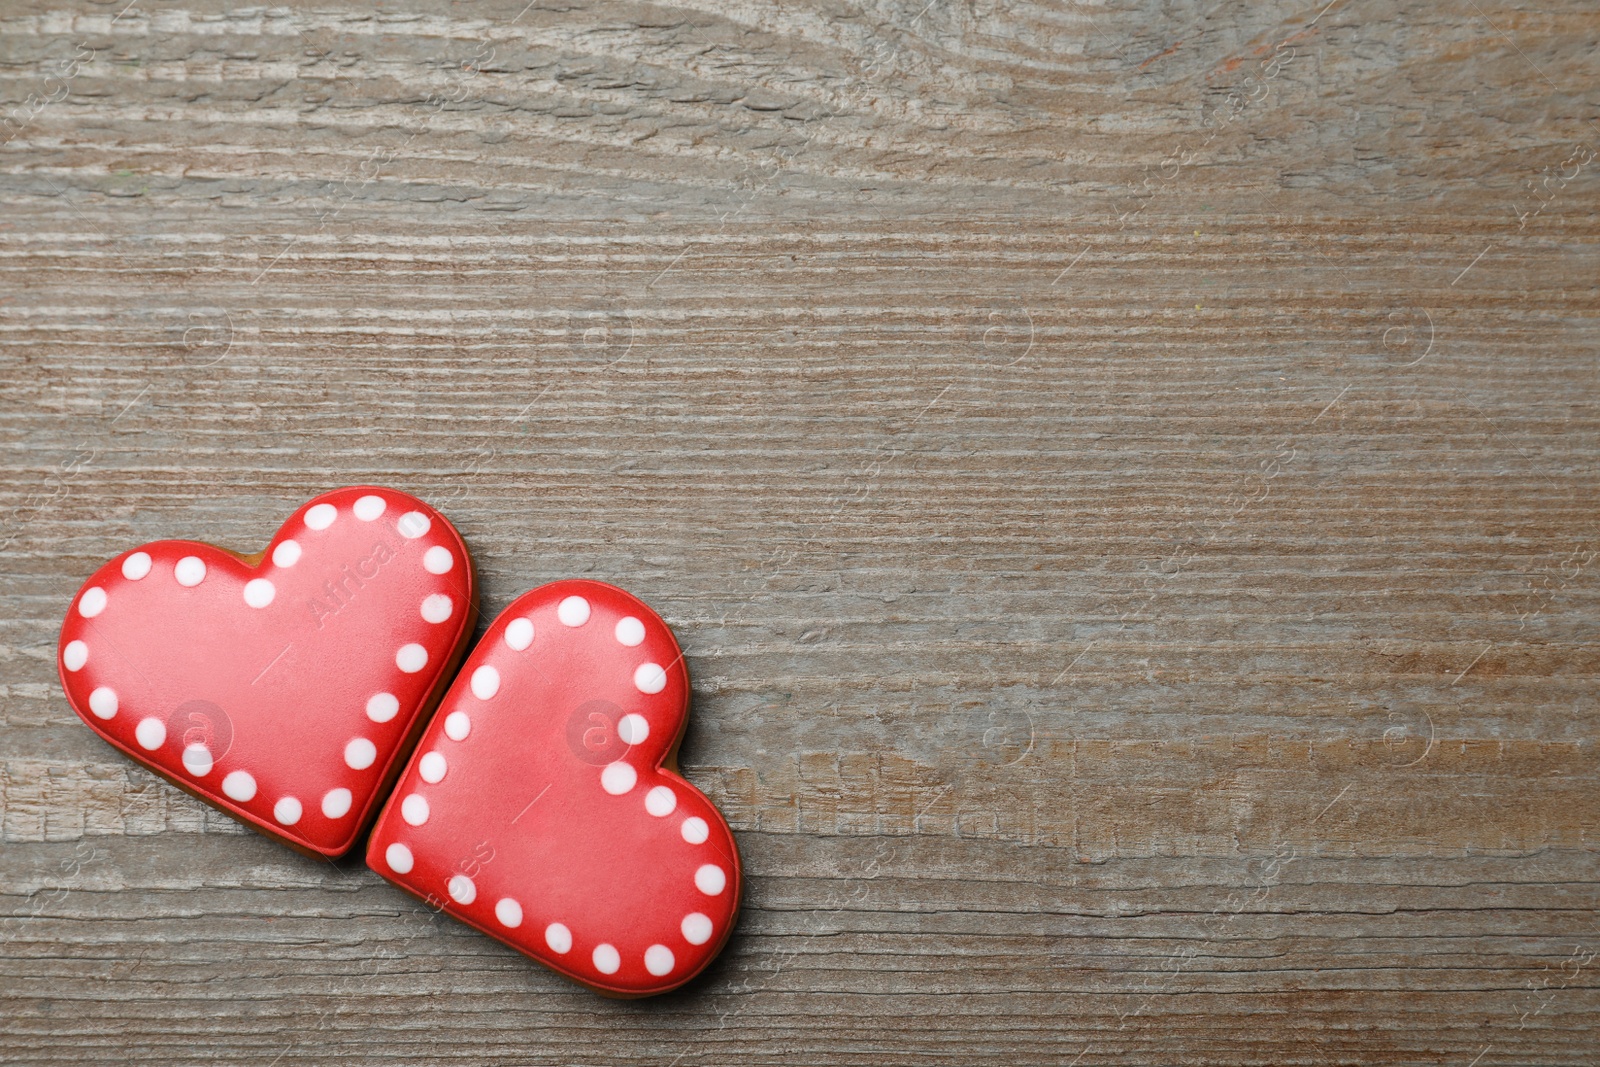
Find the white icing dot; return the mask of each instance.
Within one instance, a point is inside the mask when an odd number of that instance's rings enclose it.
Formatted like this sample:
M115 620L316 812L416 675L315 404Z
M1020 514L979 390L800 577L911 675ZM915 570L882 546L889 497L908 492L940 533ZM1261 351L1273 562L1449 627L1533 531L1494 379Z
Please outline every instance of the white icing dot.
M379 692L370 697L366 705L366 714L372 721L382 723L393 719L399 710L399 701L395 696L387 692Z
M174 569L174 575L177 582L181 585L187 587L195 587L205 579L207 569L205 563L196 556L186 556L179 560Z
M449 619L453 611L453 602L449 596L442 594L431 594L422 601L420 610L423 618L430 623L442 623Z
M186 747L182 754L182 762L186 771L195 777L203 777L212 771L214 761L209 748L203 744L197 743Z
M668 786L655 786L647 793L645 803L647 812L652 816L663 817L673 812L676 807L676 795Z
M107 605L107 595L103 588L96 586L85 591L79 601L78 609L81 616L87 618L92 618L100 614Z
M631 713L622 718L618 724L618 735L623 742L629 745L639 744L646 740L650 732L648 722L642 715Z
M500 686L500 677L498 671L493 666L485 665L476 669L472 675L470 684L473 694L481 700L487 700L496 695Z
M723 869L713 864L706 864L698 868L694 877L696 887L703 893L709 896L719 895L724 890L726 883L726 875Z
M137 581L142 579L148 575L152 567L152 558L147 552L139 551L127 556L123 563L121 570L124 577L130 580Z
M273 816L276 821L283 825L295 825L303 815L303 806L300 800L292 796L286 796L279 799L274 806Z
M311 529L320 531L328 528L334 522L337 515L336 509L332 504L322 503L314 506L307 511L304 520L306 525Z
M98 717L107 721L116 715L119 705L119 700L115 691L111 688L102 686L95 689L91 693L89 699L90 710Z
M674 953L664 945L656 944L649 946L644 955L644 961L647 971L654 976L661 977L671 972L675 963Z
M525 650L531 643L534 636L534 627L531 621L525 618L517 618L510 622L505 631L504 638L507 645L514 650L519 651Z
M385 852L385 859L389 867L398 874L408 874L414 867L414 856L406 845L397 842L389 845Z
M245 585L243 593L246 604L254 608L263 608L271 604L275 596L275 587L272 582L264 578L258 578L250 581Z
M449 550L443 546L433 546L426 550L423 559L424 568L430 573L440 575L447 573L453 566L453 557Z
M161 747L166 739L166 727L162 720L152 717L147 717L139 722L135 731L135 737L140 746L148 751L153 751Z
M251 800L255 796L257 788L255 780L248 772L237 770L230 773L224 777L222 784L222 790L225 795L236 801L245 802Z
M563 923L551 923L545 930L545 939L548 946L555 952L559 954L564 954L570 951L573 941L571 931Z
M428 653L422 645L414 643L410 643L401 647L396 654L395 661L398 668L404 673L417 673L425 667L428 659Z
M419 762L419 773L423 780L430 784L436 784L443 779L447 771L448 767L445 757L437 751L431 751L424 755Z
M88 657L88 646L81 640L72 640L65 648L63 652L63 663L68 671L75 672L79 670L86 664Z
M659 693L666 687L666 671L656 663L644 663L637 668L634 675L634 684L639 691L646 694L654 694Z
M285 539L275 548L272 555L272 560L275 565L281 568L290 568L301 558L302 553L301 546L292 539Z
M324 816L331 819L339 819L348 813L352 805L353 798L350 790L345 788L337 788L327 792L323 798L321 806Z
M377 755L376 748L373 742L365 738L357 737L348 742L344 751L344 758L346 763L351 769L360 770L366 769L374 763Z
M465 712L456 711L449 714L446 718L444 726L445 733L450 739L458 742L465 740L471 730L471 721Z
M625 762L617 761L606 766L602 772L601 783L607 793L618 796L623 795L630 791L636 783L637 775L633 767Z
M425 798L418 794L413 793L403 799L401 813L404 821L413 826L421 826L427 822L430 814L429 804Z
M456 874L449 879L448 886L448 892L452 899L461 904L466 905L473 903L476 897L476 887L474 881L465 874Z
M685 841L692 844L700 844L705 842L709 835L709 828L705 820L697 816L693 816L686 819L681 826L681 834Z
M501 924L509 928L515 928L520 926L523 920L523 912L521 906L516 900L509 898L503 898L496 903L495 910L496 917Z
M419 512L414 511L403 514L397 524L397 529L405 538L414 539L422 536L428 532L431 526L431 520L425 515Z
M616 973L620 967L620 954L615 947L607 943L599 944L593 951L592 957L595 968L602 973L608 975Z
M711 919L702 913L690 913L683 918L681 925L681 930L684 937L690 944L699 945L706 943L712 935L713 927Z
M372 521L382 515L386 508L386 502L382 497L375 495L367 495L358 499L352 509L357 519L364 521Z
M590 603L583 597L574 595L564 598L558 606L557 612L559 621L563 624L570 627L578 627L587 622L591 613Z
M618 621L615 628L615 637L618 642L626 646L633 647L639 645L645 638L645 629L642 621L630 615Z

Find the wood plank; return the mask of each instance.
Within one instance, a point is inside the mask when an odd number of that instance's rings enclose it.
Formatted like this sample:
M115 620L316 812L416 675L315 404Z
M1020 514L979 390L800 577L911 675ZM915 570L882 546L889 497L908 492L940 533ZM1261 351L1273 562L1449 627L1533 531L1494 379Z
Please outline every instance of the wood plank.
M1580 1064L1600 1052L1600 756L1597 747L1600 167L1592 5L1135 3L664 5L606 0L236 9L215 0L60 7L20 0L0 12L0 1036L0 1061L24 1063L448 1063ZM446 510L474 547L489 616L527 587L575 574L617 581L657 606L686 647L696 702L683 765L731 818L751 877L741 928L713 970L681 992L640 1004L601 1001L403 895L354 860L320 864L266 842L123 760L76 723L53 675L58 623L83 575L131 543L177 535L258 550L287 511L317 491L366 480L397 485Z

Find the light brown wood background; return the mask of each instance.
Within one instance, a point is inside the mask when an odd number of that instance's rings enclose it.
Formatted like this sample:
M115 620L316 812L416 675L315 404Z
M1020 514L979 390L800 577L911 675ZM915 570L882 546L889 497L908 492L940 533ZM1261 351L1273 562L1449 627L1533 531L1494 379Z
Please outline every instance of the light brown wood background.
M1600 224L1599 16L1585 0L1400 2L805 0L698 5L534 0L302 5L10 0L0 10L0 566L0 1059L13 1063L200 1064L1581 1064L1600 1059L1600 763L1597 759ZM308 495L358 481L403 487L447 511L476 551L490 615L523 590L563 575L603 577L645 596L677 629L696 685L684 768L728 813L750 875L741 928L719 963L682 992L640 1004L602 1001L406 897L355 862L318 864L251 834L131 765L74 720L55 680L56 630L74 589L104 558L144 540L188 536L254 552Z

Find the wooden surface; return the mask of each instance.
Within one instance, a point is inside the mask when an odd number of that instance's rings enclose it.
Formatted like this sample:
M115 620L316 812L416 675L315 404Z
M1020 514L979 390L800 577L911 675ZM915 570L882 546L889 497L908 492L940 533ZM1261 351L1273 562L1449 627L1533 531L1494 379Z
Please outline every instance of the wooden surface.
M725 5L484 2L295 5L11 0L0 9L0 381L0 805L0 1060L84 1064L1579 1064L1600 1060L1600 800L1597 796L1600 133L1594 5L1577 0L1033 3L805 0ZM730 817L750 875L741 929L710 973L680 993L640 1004L601 1001L403 895L356 862L318 864L251 834L133 766L76 723L55 680L56 632L70 596L98 562L142 540L189 536L252 552L310 494L366 480L420 493L455 519L478 556L488 614L542 581L583 574L624 584L663 612L687 650L696 699L683 765Z

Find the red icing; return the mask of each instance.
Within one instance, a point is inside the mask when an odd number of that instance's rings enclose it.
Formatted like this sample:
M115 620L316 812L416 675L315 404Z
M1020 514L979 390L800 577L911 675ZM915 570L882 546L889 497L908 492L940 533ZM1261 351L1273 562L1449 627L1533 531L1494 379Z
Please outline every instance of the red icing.
M472 567L461 537L438 512L406 494L383 488L352 487L325 494L301 507L278 532L262 556L248 559L213 546L189 541L159 541L122 554L99 569L74 598L61 633L58 664L68 701L86 724L124 753L242 821L302 849L333 857L348 850L385 794L383 788L469 636L476 606ZM367 714L372 696L390 693L398 709L382 723ZM421 647L427 662L412 673L401 669L396 657L407 644ZM323 808L329 792L349 790L348 811L330 816ZM313 528L325 515L331 505L334 519L323 530ZM382 514L365 519L375 508L372 497L384 501ZM327 805L335 813L341 805L337 794ZM212 765L192 750L203 745ZM298 802L299 819L285 822Z
M686 722L689 688L681 651L666 624L636 597L604 583L573 579L549 584L519 597L490 626L447 693L375 827L366 858L371 868L450 914L572 978L610 994L634 996L663 992L691 979L718 953L736 918L741 889L740 864L731 833L715 806L669 766ZM579 626L561 621L561 605L569 598L582 598L589 615ZM631 646L618 637L618 623L628 617L642 624L642 640ZM551 924L560 924L571 938L566 953L550 946ZM610 955L601 946L615 949L616 970L606 973ZM640 739L634 714L642 718L649 733ZM637 637L640 627L627 623L623 636ZM498 675L498 687L490 695L488 672Z

